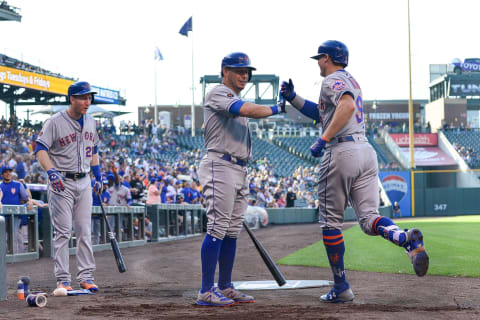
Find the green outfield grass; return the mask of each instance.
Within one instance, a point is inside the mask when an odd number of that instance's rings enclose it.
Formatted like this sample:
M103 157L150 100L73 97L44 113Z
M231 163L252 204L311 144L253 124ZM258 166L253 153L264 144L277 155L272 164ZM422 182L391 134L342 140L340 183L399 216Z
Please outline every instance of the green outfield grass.
M395 222L402 228L419 228L424 235L424 244L430 258L429 275L480 277L480 216L460 216L456 217L417 219L400 219ZM345 260L345 270L372 271L376 272L414 274L411 263L403 248L399 247L380 237L368 236L361 231L360 227L357 225L343 232L346 247ZM278 264L304 266L330 267L328 261L323 243L320 241L285 257L278 261Z

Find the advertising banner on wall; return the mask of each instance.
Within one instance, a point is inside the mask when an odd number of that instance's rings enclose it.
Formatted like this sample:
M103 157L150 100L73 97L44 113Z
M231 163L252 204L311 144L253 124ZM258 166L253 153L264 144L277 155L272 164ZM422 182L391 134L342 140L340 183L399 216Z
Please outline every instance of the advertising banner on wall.
M104 88L96 86L91 86L93 90L97 92L95 96L95 101L98 102L106 103L111 104L118 104L119 100L119 91Z
M410 171L380 171L379 176L383 187L393 207L394 202L398 202L400 207L401 215L403 217L407 217L412 215L411 210L411 192Z
M74 81L70 80L23 70L1 66L0 64L0 83L3 83L19 87L21 87L59 94L67 95L68 88Z
M436 133L426 134L416 134L418 133L414 134L414 146L417 147L436 147L438 144L438 138ZM396 144L400 147L409 147L409 134L401 133L399 134L390 134L390 136Z
M415 147L414 154L414 161L416 166L452 166L457 165L456 161L453 159L446 153L441 149L437 147ZM400 148L400 149L404 155L408 158L410 157L410 148Z

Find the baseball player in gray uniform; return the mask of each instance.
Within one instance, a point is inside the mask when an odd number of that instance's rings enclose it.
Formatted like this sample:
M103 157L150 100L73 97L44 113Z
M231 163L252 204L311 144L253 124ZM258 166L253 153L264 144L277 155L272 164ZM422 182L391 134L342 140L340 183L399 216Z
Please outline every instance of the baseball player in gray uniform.
M237 238L241 230L244 217L247 207L248 189L246 164L252 155L251 141L248 118L264 118L284 111L284 105L262 106L241 100L240 93L245 87L252 75L252 70L256 70L251 64L249 57L245 53L235 52L223 58L221 66L222 84L215 87L207 94L204 103L204 135L207 154L202 160L199 167L199 179L202 186L206 204L207 224L207 234L203 241L201 250L202 270L202 286L197 299L197 304L208 306L227 306L237 303L254 301L254 297L243 294L234 288L232 282L232 273L235 256ZM218 288L213 286L217 262L219 266Z
M365 137L363 105L363 98L359 83L344 69L348 64L348 49L342 42L329 40L319 46L317 55L311 57L318 62L323 80L318 104L304 99L295 93L292 79L281 84L281 95L305 115L315 120L322 126L323 134L311 148L311 152L314 157L322 157L319 182L319 215L323 233L323 239L334 279L334 285L330 292L320 297L322 302L344 302L354 300L354 295L345 276L344 259L345 246L342 233L345 210L349 201L356 213L361 228L368 236L380 235L396 245L404 247L413 264L414 271L419 276L424 276L428 270L429 258L424 248L422 232L418 229L402 230L390 219L379 215L378 166L376 153Z
M92 189L89 173L90 169L95 177L94 188L99 195L102 189L102 183L97 146L99 140L94 119L86 114L93 100L94 94L88 82L77 82L68 87L68 97L70 105L66 110L58 113L46 120L37 140L36 155L39 162L47 172L49 181L48 196L48 201L55 233L54 242L54 271L57 282L57 286L72 290L69 268L69 251L68 244L72 234L72 225L77 239L77 273L76 277L81 287L93 291L98 291L93 275L95 264L91 242L91 223Z

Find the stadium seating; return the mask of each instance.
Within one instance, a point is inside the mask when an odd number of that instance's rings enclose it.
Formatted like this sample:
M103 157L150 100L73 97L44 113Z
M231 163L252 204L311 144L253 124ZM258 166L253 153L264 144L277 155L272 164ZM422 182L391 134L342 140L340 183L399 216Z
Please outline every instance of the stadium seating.
M275 169L275 174L279 176L290 176L296 168L300 166L304 167L306 166L310 167L313 163L300 158L300 155L292 153L268 141L256 137L252 137L252 144L253 154L251 163L267 158L270 164L272 164ZM197 149L204 149L204 140L203 136L198 136L194 137L183 135L179 135L177 138L178 145L188 150Z
M478 156L478 150L480 150L480 131L473 131L451 130L442 131L452 145L457 146L457 151L464 158L471 168L480 168L480 160ZM465 149L472 148L474 152L471 156L470 162L465 158L465 154L461 151L462 146Z
M377 153L377 157L379 164L380 168L382 165L386 165L389 163L389 159L387 155L385 153L378 145L375 141L373 137L369 135L367 135L367 138L369 142Z

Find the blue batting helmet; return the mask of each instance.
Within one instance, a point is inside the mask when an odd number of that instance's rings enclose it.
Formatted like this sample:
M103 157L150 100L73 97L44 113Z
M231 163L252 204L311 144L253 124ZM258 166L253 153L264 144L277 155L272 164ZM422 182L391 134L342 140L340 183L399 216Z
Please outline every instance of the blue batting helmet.
M317 55L310 57L313 59L317 60L320 56L325 54L329 55L334 62L343 65L345 68L348 64L348 60L349 54L348 49L345 44L339 41L333 40L328 40L323 43L319 46Z
M256 68L252 66L251 67L251 63L250 59L247 54L240 52L235 52L226 56L222 59L221 70L221 74L223 78L223 69L224 67L235 68L248 68L250 72L249 73L249 80L250 80L252 72L252 70L256 70Z
M70 97L72 96L88 94L92 94L92 104L93 102L93 95L98 93L96 91L92 90L92 89L89 83L84 81L80 81L74 83L69 86L68 91L68 99L70 102Z

